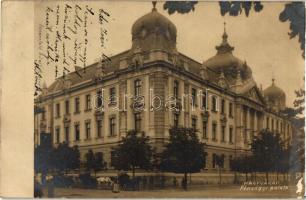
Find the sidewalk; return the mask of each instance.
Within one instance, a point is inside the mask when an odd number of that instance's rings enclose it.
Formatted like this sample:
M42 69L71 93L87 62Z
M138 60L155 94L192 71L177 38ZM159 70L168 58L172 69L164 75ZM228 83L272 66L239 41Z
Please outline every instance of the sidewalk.
M214 198L296 198L297 196L295 192L296 188L293 186L286 190L259 191L241 191L239 186L222 186L211 185L207 186L191 186L186 192L180 188L172 189L136 191L120 191L120 193L114 193L109 190L88 189L68 188L55 188L55 197L78 198L209 198L207 197ZM44 190L44 194L48 194L46 190Z

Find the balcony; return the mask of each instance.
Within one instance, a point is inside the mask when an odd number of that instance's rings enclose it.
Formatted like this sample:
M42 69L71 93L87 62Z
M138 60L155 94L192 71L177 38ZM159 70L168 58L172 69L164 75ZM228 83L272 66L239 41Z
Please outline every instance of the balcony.
M227 120L227 119L226 115L221 114L223 115L220 116L220 120L221 124L226 124Z
M94 114L97 121L100 120L102 120L104 114L104 110L102 109L98 109L100 110L95 110Z
M63 117L63 122L65 123L69 123L71 121L71 117L70 114L65 114Z
M208 121L208 119L210 115L209 111L207 110L202 110L201 113L202 117L203 115L203 120L206 121Z
M71 122L71 118L70 114L66 114L63 116L63 120L64 126L69 126L70 122Z

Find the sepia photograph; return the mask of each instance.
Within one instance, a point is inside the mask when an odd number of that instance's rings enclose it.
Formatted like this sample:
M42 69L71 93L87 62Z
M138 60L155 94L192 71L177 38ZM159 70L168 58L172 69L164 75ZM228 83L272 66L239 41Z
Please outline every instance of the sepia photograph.
M257 1L130 1L34 1L34 85L33 154L34 158L33 197L38 198L256 198L304 198L305 156L304 106L305 96L305 6L305 2Z

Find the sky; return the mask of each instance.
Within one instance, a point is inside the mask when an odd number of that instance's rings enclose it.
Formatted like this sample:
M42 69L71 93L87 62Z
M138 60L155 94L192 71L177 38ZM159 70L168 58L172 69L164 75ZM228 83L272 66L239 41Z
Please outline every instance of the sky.
M294 90L303 87L304 67L304 62L297 38L289 39L289 22L283 23L278 20L279 13L284 9L284 2L263 2L264 8L261 12L256 13L252 10L248 18L243 14L236 17L227 16L221 17L219 6L217 2L200 2L195 5L195 11L187 14L174 14L170 15L162 9L162 3L158 2L156 7L159 12L167 17L176 25L177 31L177 47L178 51L188 56L201 63L216 54L215 46L220 44L225 20L228 37L228 42L235 47L233 54L242 60L245 60L252 69L253 76L258 85L262 85L263 89L271 85L273 75L274 76L276 85L284 90L287 95L287 106L292 106L295 98ZM131 27L136 20L147 13L151 12L152 6L151 2L131 1L90 1L77 3L85 8L85 3L98 13L99 7L110 13L109 23L105 26L108 32L105 44L105 48L101 49L100 44L100 28L96 17L88 26L87 66L93 63L100 57L102 52L108 55L115 55L130 48L131 46ZM64 9L64 2L37 2L35 6L35 50L36 59L38 59L39 52L39 25L45 25L46 21L46 6L55 9L58 4ZM47 65L45 61L42 61L43 77L48 86L54 81L55 77L54 67ZM46 49L46 42L44 29L42 29L41 49ZM72 44L67 44L67 51L74 49ZM69 5L74 5L75 3L69 1ZM80 34L76 38L81 38ZM52 24L52 15L50 19Z

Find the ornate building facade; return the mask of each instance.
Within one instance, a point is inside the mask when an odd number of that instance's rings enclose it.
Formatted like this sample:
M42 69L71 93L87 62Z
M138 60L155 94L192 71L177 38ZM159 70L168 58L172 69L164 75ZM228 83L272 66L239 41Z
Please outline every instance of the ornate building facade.
M279 112L285 108L286 94L276 84L274 80L270 87L262 91L253 79L251 67L246 63L233 55L234 48L228 42L228 35L224 29L221 44L216 46L217 54L206 61L200 63L179 52L176 47L177 30L175 25L154 8L151 12L138 19L132 27L132 48L101 62L95 63L85 68L68 74L55 80L49 87L44 86L41 95L35 99L35 106L44 110L35 116L35 144L40 145L41 133L50 134L54 145L65 142L72 146L78 144L83 159L86 152L91 149L95 152L101 152L111 168L112 147L118 144L123 136L130 130L136 130L150 137L152 146L160 150L169 137L169 129L174 126L190 127L196 130L201 141L207 144L206 169L211 170L216 169L215 160L216 155L224 155L224 168L229 170L229 162L231 158L249 152L251 139L258 134L260 130L267 128L281 134L283 140L290 142L292 135L292 129L290 123Z

